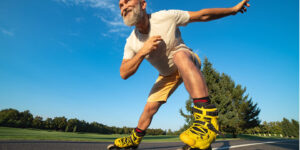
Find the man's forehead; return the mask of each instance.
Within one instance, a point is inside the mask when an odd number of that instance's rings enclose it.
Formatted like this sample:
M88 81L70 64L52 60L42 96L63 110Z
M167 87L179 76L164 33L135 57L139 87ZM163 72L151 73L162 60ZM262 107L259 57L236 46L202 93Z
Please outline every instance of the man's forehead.
M119 3L123 3L129 0L119 0ZM139 0L131 0L134 1L141 1Z
M127 0L119 0L119 3L124 3L125 1L129 1Z

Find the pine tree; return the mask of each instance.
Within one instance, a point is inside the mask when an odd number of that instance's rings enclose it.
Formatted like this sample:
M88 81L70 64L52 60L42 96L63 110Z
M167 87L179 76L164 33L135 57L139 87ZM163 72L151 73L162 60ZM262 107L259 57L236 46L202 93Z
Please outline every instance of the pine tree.
M295 137L299 137L299 122L293 119L292 118L291 122L293 134L291 134Z
M283 134L285 137L289 137L293 135L293 129L291 128L293 128L291 123L288 119L284 118L283 117L283 121L281 122Z
M258 114L260 113L260 109L258 107L257 109L257 104L253 104L253 103L252 99L248 99L250 100L243 101L241 105L240 104L239 113L239 121L240 119L239 127L242 129L248 129L259 125L260 123L260 119L259 121Z

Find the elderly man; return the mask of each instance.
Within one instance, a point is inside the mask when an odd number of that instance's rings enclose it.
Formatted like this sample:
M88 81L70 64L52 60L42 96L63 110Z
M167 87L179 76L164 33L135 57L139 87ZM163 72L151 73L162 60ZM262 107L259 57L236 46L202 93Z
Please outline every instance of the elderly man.
M120 74L123 79L127 79L135 73L144 59L148 60L160 73L155 83L150 92L147 102L141 115L137 126L129 137L120 138L115 140L114 147L123 148L137 148L145 134L146 129L148 128L154 115L158 110L162 104L164 104L177 87L183 82L187 91L193 99L194 104L193 108L194 122L192 126L180 135L181 140L192 148L207 149L215 139L219 131L217 120L218 115L216 107L210 103L208 90L200 69L201 63L199 57L188 47L183 42L180 31L178 27L186 25L193 22L204 22L235 14L239 12L244 13L250 5L248 3L249 0L244 0L232 8L218 8L204 9L197 11L165 10L150 14L146 14L146 0L120 0L119 5L124 22L128 26L135 26L135 28L127 39L124 51L123 60L120 69Z

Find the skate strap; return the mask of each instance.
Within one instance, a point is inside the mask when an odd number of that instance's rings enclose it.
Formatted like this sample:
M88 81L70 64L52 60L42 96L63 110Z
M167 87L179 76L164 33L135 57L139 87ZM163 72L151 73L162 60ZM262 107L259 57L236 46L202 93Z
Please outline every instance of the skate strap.
M203 111L193 107L192 110L194 112L205 115L212 116L218 116L218 111L217 110L213 111L209 111L205 110Z
M199 121L194 121L194 123L201 124L201 125L205 125L206 123L207 122Z
M216 129L215 128L211 123L207 125L208 128L218 134L222 136L224 136L224 134Z
M224 136L222 132L221 132L216 129L215 128L211 123L207 123L202 121L195 121L193 122L199 124L203 125L207 124L207 128L218 134L222 136Z

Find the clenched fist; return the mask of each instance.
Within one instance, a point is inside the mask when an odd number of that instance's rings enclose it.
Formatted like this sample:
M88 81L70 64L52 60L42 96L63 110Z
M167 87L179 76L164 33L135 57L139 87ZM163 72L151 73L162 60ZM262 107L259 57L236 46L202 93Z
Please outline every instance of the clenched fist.
M153 36L148 39L144 44L144 45L141 50L141 52L145 55L147 55L151 52L157 49L159 44L164 40L160 37L162 36L156 35L158 36Z

